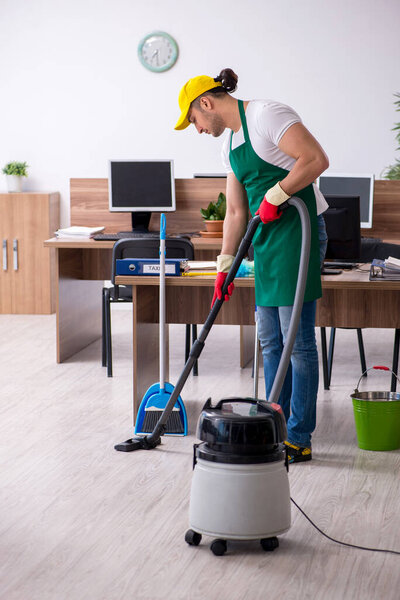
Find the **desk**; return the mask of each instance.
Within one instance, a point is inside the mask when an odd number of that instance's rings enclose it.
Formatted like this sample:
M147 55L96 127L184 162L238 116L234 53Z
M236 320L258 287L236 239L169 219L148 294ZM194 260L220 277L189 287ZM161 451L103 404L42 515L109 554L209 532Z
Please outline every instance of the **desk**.
M88 240L77 241L53 239L45 242L46 246L56 248L57 260L56 266L57 288L57 361L62 362L101 337L101 290L105 279L109 279L111 270L111 253L113 242ZM400 329L400 281L369 282L367 272L345 271L339 276L322 276L323 298L318 301L316 323L319 327L384 328ZM157 324L158 304L158 278L118 277L117 283L134 285L135 300L133 307L134 331L134 367L136 372L141 361L153 364L156 370L158 351ZM214 278L167 278L167 322L186 323L203 323L207 315ZM245 364L253 349L254 297L253 282L250 278L235 281L236 290L231 300L223 308L216 323L237 324L241 325L241 365ZM156 372L143 371L138 383L134 377L133 400L136 407L148 385L156 381L158 376ZM217 253L220 241L194 238L195 253L205 251ZM147 334L155 341L150 345L144 344ZM151 361L145 353L151 345ZM139 347L144 353L138 355Z
M44 242L44 246L56 249L56 307L57 329L57 362L62 362L78 352L101 337L101 291L105 280L110 280L113 241L96 241L92 239L84 239L80 240L52 238ZM192 241L195 251L195 260L214 260L221 249L222 239L199 238L193 237Z

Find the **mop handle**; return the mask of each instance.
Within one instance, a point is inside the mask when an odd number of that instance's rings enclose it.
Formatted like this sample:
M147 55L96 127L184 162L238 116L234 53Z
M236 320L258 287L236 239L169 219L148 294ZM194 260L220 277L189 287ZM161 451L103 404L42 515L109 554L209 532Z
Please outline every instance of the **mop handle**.
M159 286L159 354L160 358L159 371L159 380L160 390L164 390L165 386L165 257L166 219L165 214L161 212L160 221L160 263Z

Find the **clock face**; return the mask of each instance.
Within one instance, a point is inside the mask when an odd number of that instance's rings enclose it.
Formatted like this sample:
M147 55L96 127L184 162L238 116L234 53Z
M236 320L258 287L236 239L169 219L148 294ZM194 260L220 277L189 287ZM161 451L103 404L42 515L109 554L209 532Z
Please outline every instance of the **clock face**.
M156 72L161 72L170 69L176 62L178 55L178 47L176 42L171 36L164 32L154 32L144 37L139 44L138 51L139 58L144 66L150 70Z

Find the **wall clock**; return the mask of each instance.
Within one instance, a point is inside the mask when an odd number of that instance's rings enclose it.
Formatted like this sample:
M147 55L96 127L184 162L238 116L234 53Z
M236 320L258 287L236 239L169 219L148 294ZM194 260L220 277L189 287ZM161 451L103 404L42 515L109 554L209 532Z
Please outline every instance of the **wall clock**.
M167 33L160 31L155 31L145 36L140 42L138 48L138 55L140 60L144 67L154 72L162 72L171 68L175 63L178 57L178 46L175 40Z

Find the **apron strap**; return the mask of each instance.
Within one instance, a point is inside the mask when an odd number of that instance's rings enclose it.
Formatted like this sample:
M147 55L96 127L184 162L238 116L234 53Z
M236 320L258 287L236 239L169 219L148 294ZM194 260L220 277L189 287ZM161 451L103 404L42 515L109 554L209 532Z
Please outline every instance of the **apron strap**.
M241 121L243 129L244 137L245 141L248 142L250 141L245 114L244 106L242 100L238 100L238 104Z

